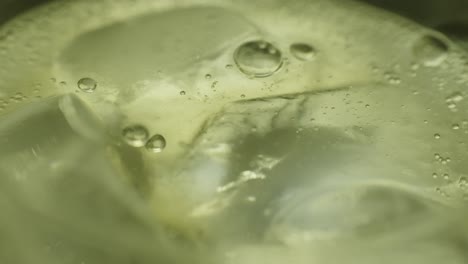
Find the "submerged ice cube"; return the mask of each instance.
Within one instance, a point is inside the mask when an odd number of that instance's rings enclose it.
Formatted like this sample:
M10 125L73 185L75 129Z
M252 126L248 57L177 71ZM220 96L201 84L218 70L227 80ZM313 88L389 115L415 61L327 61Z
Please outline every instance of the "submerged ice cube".
M141 263L148 263L158 259L164 260L171 253L170 242L165 235L160 235L161 229L154 223L148 224L149 215L143 203L132 189L128 187L123 168L119 164L99 121L83 102L74 95L64 95L35 102L2 117L0 121L0 145L2 146L0 160L0 209L3 215L0 219L1 245L0 262L5 263L65 263L69 264L111 262L116 263L128 263L134 261ZM126 247L126 251L114 252L116 248ZM8 241L3 240L4 237L16 238Z
M3 116L0 123L0 144L2 148L0 156L0 168L9 176L20 180L32 177L53 177L55 173L60 174L62 169L71 169L77 170L87 168L79 165L75 160L89 154L90 149L104 144L105 139L101 124L85 105L75 95L64 95L32 103L19 110Z

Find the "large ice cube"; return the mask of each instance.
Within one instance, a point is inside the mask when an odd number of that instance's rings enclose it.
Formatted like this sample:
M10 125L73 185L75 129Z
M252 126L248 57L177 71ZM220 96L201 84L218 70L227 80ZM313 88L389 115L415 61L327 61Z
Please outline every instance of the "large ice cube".
M0 145L2 146L0 158L0 231L0 263L65 263L70 264L93 263L128 263L134 261L140 263L148 263L158 259L165 261L176 261L177 257L172 252L171 242L161 232L157 223L152 223L143 203L131 188L127 186L121 171L109 154L110 148L100 123L81 101L75 95L64 95L33 103L2 117L0 121Z
M84 155L88 155L89 150L92 146L99 147L105 145L105 139L103 131L99 122L75 95L66 95L47 99L30 104L23 108L2 117L0 125L0 143L2 147L0 157L1 167L9 177L13 177L19 180L25 180L35 174L40 174L34 177L54 177L54 174L60 174L60 170L71 167L78 169L88 168L75 161ZM47 176L41 176L40 170L45 170Z
M316 247L324 243L344 243L351 240L365 245L371 241L386 241L391 238L404 244L406 239L417 240L422 248L447 244L437 238L444 237L451 241L459 235L447 233L440 223L442 219L458 222L460 216L447 206L447 201L435 191L437 184L432 177L432 156L428 159L425 153L436 152L441 145L428 145L426 139L434 137L426 132L445 120L420 109L430 95L422 95L413 99L413 107L397 114L393 110L400 107L400 102L386 99L413 95L411 91L399 90L390 85L374 85L337 88L326 92L312 92L241 101L229 104L205 123L186 155L172 172L161 176L157 181L154 199L155 210L181 228L199 232L221 244L242 246L248 242L260 247L265 243L281 243L291 248ZM413 120L414 117L433 120L436 124L426 124L423 128L418 122L405 122L395 127L391 118ZM453 143L444 147L450 148L452 157L462 157L464 152ZM454 193L450 205L461 208L462 196ZM399 258L426 258L401 249ZM458 166L446 164L444 168L450 174L460 174ZM459 252L443 249L435 254L454 254L454 259L460 258ZM178 200L178 207L168 206L171 200ZM441 110L446 106L442 103L434 107ZM389 254L383 248L381 254ZM452 130L449 125L444 131ZM326 260L332 256L323 256Z

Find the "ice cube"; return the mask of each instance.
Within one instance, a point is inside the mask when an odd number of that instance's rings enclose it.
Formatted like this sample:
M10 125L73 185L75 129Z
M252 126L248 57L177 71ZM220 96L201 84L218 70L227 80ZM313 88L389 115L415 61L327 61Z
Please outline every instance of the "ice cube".
M91 146L102 147L105 143L104 133L99 121L75 95L66 95L47 99L27 105L20 109L2 117L0 124L0 143L2 147L0 155L0 167L10 177L21 179L32 177L42 169L51 172L59 171L64 167L73 167L80 168L75 160L88 152Z
M145 209L145 204L127 184L122 171L112 159L113 155L108 154L112 150L99 122L91 111L75 95L64 95L29 104L7 115L2 116L0 120L0 145L2 146L0 158L0 210L3 214L0 218L0 262L5 263L97 263L101 262L124 263L135 261L139 263L148 263L158 259L162 260L177 259L167 235L163 235L157 222L151 222L149 210ZM126 249L115 252L116 248Z
M422 112L418 107L424 105L424 97L414 98L414 107L400 113L391 112L399 106L399 102L384 100L412 92L396 90L390 85L377 84L366 86L354 86L352 92L348 87L338 88L325 92L301 93L239 101L227 105L202 127L186 155L180 159L174 170L166 174L160 174L154 192L154 202L156 210L163 214L181 213L170 218L173 225L190 223L190 228L201 229L204 235L221 242L232 243L273 241L301 247L309 242L338 241L355 236L362 240L385 237L390 234L403 233L408 237L407 228L421 227L419 221L426 217L434 219L426 223L436 225L440 221L438 207L444 203L442 198L433 191L436 185L429 176L431 160L421 154L421 149L428 149L425 135L432 125L422 127L415 122L395 127L386 117L391 116L401 120L408 117L429 118L432 113ZM182 212L167 206L169 200L177 200ZM426 236L433 235L432 231L424 230ZM454 149L453 153L463 154ZM409 144L413 148L403 148Z

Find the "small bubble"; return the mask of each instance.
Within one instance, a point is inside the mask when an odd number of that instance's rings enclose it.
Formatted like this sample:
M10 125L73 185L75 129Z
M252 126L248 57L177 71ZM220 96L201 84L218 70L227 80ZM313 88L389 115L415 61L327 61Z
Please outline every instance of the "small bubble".
M368 104L366 104L365 107L368 108L371 106Z
M90 78L83 78L79 80L77 84L79 89L84 92L90 93L94 92L97 87L97 83L94 79Z
M441 137L441 135L439 134L434 134L434 138L436 139L440 139Z
M401 83L401 79L400 79L397 77L393 77L389 79L389 83L395 85L397 85Z
M267 49L269 43L268 43L264 41L256 41L256 46L257 44L258 48L263 49Z
M290 51L293 56L300 60L305 61L309 61L313 60L316 56L316 52L314 48L311 46L307 44L303 43L295 43L290 46Z
M393 85L397 85L401 83L401 79L396 76L392 73L390 72L386 72L384 75L385 79L391 84Z
M441 158L440 154L436 153L437 154L434 154L435 159L438 160Z
M180 95L182 96L186 95L186 92L184 91L180 91Z
M145 146L146 149L151 152L155 153L159 153L161 152L165 149L166 145L166 141L164 137L162 135L156 134L149 139Z
M278 51L274 46L270 46L269 48L268 46L268 53L269 53L273 55L277 53Z
M144 146L149 136L149 133L145 126L139 125L131 125L133 126L128 126L123 129L122 131L122 135L124 139L125 142L129 145L135 147L140 147Z
M228 64L224 67L227 69L232 69L233 67L233 65L232 64Z
M443 175L444 180L449 180L449 173L448 175L447 173Z
M249 196L245 199L249 202L255 202L256 201L256 197L254 196Z
M446 96L446 101L447 103L454 102L452 103L457 103L463 100L464 98L463 94L459 92L454 92L456 93L453 93L447 97Z
M455 103L451 102L449 103L447 104L449 105L447 105L449 109L453 111L454 110L456 110L457 106Z
M424 124L428 124L428 120L424 120L424 122L423 120Z
M18 99L23 99L24 95L20 92L18 92L12 97Z
M411 70L415 71L419 69L420 65L416 63L412 63L411 68Z
M413 53L416 58L425 66L430 67L434 67L438 66L446 59L448 52L449 48L447 44L442 40L434 36L427 35L422 37L416 41L413 47Z
M468 186L468 178L463 176L459 179L458 183L461 188L464 188Z
M460 125L458 124L453 124L452 127L453 130L459 130L460 129Z
M19 92L17 93L13 96L12 96L8 99L10 99L10 102L21 102L24 98L23 94Z
M432 176L435 180L436 179L438 178L438 174L437 173L433 173Z
M270 76L279 70L283 64L282 54L279 50L270 43L263 41L252 41L243 44L239 47L237 49L234 54L234 60L240 71L249 76L258 78Z
M212 78L212 75L210 74L206 74L205 76L206 77L204 78L208 80Z
M62 86L66 86L68 84L64 81L61 81L59 84Z
M57 79L56 81L56 78L50 78L50 80L54 83L56 83Z

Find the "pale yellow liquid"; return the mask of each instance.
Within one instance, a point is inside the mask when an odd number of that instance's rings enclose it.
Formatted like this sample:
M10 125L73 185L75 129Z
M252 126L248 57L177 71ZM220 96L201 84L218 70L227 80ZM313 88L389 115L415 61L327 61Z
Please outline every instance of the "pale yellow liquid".
M0 29L0 69L1 123L26 107L50 114L26 119L38 123L23 129L24 133L3 132L6 151L0 148L0 171L5 179L0 188L4 202L0 206L6 217L1 220L0 257L6 263L272 263L466 263L466 204L468 185L465 165L468 131L465 91L468 78L466 54L442 35L387 13L351 2L322 0L274 1L160 1L139 0L135 1L76 1L50 4L19 17ZM240 57L239 47L249 41L266 40L281 54L281 63L268 55ZM149 137L160 135L149 152L142 144L130 145L121 131L134 124L145 126ZM263 76L250 74L241 64L250 58L266 59L256 64ZM313 55L298 55L292 46L302 42L313 47ZM84 117L97 116L102 128ZM37 143L19 144L24 138L37 139ZM2 130L19 124L5 121ZM93 82L79 83L84 78L92 78Z

